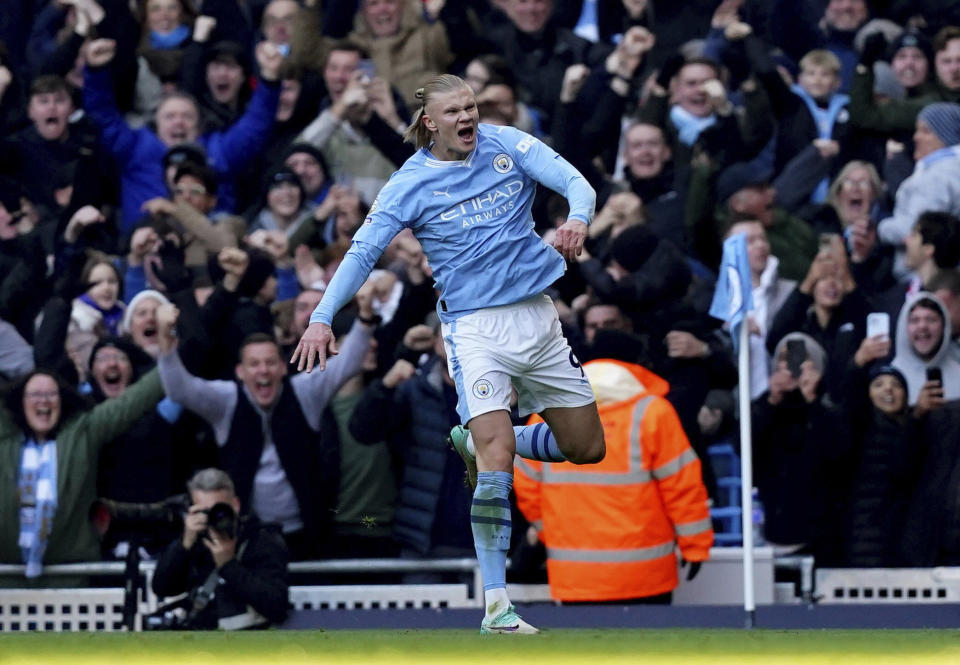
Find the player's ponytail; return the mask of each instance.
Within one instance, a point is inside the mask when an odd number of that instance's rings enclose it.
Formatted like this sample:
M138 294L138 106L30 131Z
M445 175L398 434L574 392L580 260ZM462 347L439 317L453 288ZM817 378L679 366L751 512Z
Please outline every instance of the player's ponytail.
M414 145L418 149L429 146L432 141L432 133L423 122L425 107L435 94L448 92L470 86L464 80L457 76L449 74L443 74L428 81L423 87L416 90L415 96L419 103L419 107L414 114L411 124L403 134L403 140Z

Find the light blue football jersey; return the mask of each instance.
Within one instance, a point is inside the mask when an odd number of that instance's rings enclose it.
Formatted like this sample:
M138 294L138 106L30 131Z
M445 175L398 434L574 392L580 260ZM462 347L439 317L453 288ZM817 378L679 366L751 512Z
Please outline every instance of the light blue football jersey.
M515 128L479 124L476 149L463 161L439 161L426 149L419 150L384 184L310 321L329 324L337 311L353 296L393 237L408 226L422 246L441 294L437 312L444 323L483 308L516 303L540 293L564 273L565 260L536 234L530 211L538 182L565 196L570 204L569 217L590 223L594 214L596 194L584 177L560 155L539 140Z

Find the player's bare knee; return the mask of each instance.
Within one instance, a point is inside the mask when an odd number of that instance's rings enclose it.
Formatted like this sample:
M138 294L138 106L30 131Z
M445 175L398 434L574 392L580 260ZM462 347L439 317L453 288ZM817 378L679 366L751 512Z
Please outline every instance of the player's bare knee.
M580 442L575 451L567 455L569 461L575 464L594 464L603 460L606 451L604 437L602 431L596 436L592 437L588 440L584 440Z

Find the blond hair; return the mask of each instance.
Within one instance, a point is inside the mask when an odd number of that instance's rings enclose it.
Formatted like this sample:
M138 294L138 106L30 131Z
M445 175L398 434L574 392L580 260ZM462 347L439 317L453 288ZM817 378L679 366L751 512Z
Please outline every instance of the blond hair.
M860 160L852 160L843 167L831 184L828 191L826 202L838 210L839 202L838 196L845 180L847 180L851 172L857 169L862 169L866 171L870 180L874 193L875 198L879 198L883 194L884 188L883 182L876 169L871 163Z
M414 114L412 122L403 135L403 140L414 145L418 149L429 146L432 140L432 133L423 122L423 117L425 113L425 107L435 95L449 92L463 88L470 89L466 81L457 76L449 74L444 74L436 77L427 82L424 86L416 90L415 97L421 104Z
M799 63L801 70L806 70L815 67L823 68L829 71L835 76L839 76L842 69L841 63L838 57L833 53L824 49L815 49L810 51L802 57Z

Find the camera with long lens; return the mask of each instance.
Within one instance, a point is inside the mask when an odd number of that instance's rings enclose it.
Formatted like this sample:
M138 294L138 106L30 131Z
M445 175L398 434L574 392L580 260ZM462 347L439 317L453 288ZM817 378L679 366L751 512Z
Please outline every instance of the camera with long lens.
M200 536L209 539L209 531L215 531L233 540L237 538L239 522L237 513L230 504L221 502L215 504L208 509L201 511L207 515L207 528Z
M188 494L178 494L157 502L147 503L122 502L104 498L96 499L90 509L90 520L96 530L101 537L109 532L148 528L170 527L179 528L191 502Z

